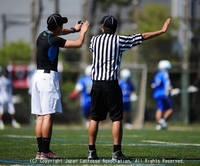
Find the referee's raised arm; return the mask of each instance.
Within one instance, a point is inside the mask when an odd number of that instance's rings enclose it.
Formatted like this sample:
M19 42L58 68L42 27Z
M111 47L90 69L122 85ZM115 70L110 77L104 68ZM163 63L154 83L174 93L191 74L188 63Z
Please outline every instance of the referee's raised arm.
M142 36L143 36L143 40L145 40L153 38L163 34L167 31L169 24L170 26L170 20L172 19L168 18L163 25L162 29L156 31L143 33Z

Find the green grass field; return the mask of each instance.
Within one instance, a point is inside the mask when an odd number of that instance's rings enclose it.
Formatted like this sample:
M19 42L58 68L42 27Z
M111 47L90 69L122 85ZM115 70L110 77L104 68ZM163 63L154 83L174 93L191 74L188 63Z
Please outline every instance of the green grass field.
M113 163L111 159L113 144L111 133L111 124L106 124L108 125L101 124L96 144L97 152L101 160L97 161L87 161L88 140L87 131L82 125L61 125L55 124L52 137L51 150L64 159L57 160L46 161L35 160L35 156L37 147L34 131L34 127L28 126L24 126L20 129L15 129L8 125L6 125L6 129L0 132L0 165L41 165L45 164L52 165L125 165L189 165L187 166L196 165L200 165L200 125L198 124L187 126L170 124L168 130L158 131L155 130L155 124L146 123L143 129L137 130L124 130L122 149L124 154L130 158L130 160L125 162Z

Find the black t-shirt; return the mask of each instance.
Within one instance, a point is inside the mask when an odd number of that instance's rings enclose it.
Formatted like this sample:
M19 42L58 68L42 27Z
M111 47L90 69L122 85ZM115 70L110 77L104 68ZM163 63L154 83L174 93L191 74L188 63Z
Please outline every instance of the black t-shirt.
M60 47L64 47L66 40L60 37L56 36L52 34L47 30L45 31L43 31L38 37L36 42L37 48L37 55L36 57L37 69L47 69L55 71L57 71L58 60L59 48Z

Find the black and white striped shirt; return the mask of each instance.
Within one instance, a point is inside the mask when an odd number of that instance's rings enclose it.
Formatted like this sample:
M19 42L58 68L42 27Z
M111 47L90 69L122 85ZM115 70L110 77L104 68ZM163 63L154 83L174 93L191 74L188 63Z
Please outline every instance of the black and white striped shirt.
M132 48L133 47L142 43L142 35L140 34L128 35L130 36L122 35L117 35L113 34L103 33L104 34L97 35L92 37L89 49L92 53L93 57L92 70L92 80L99 81L108 81L117 80L119 76L120 66L121 65L122 53L127 50Z

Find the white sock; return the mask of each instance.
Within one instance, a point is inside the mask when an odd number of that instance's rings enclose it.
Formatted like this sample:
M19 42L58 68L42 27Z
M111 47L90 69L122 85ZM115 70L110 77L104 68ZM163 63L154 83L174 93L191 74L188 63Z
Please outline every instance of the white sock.
M2 122L4 121L0 120L0 124L4 123Z

